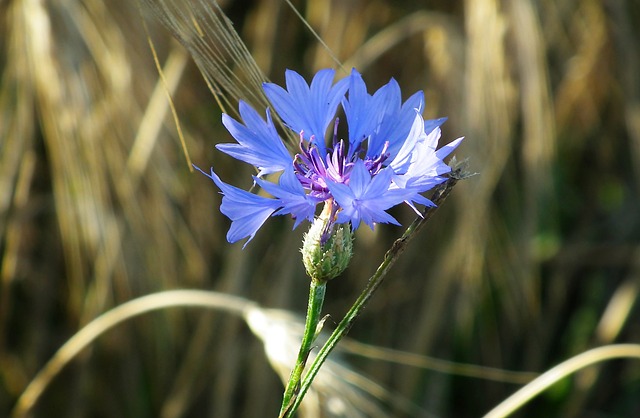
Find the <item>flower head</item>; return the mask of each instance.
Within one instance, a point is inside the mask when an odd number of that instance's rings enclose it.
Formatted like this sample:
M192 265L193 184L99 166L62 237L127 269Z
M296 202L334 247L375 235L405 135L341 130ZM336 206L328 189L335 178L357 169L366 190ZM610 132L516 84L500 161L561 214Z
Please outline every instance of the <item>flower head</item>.
M375 223L399 223L385 211L405 201L415 210L415 204L432 205L422 194L445 180L450 168L442 161L462 142L460 138L439 149L440 128L446 118L425 121L421 115L424 103L423 93L419 91L402 104L399 85L393 79L370 96L360 74L354 69L350 75L334 84L334 70L326 69L317 72L310 85L298 74L290 69L286 73L286 89L271 83L265 83L263 88L275 111L285 124L299 136L299 152L291 156L278 134L271 117L270 110L266 109L266 121L246 103L240 101L241 122L223 114L223 124L236 140L238 144L219 144L218 149L257 168L258 173L253 180L273 198L259 196L224 183L211 168L211 174L203 173L212 179L224 194L221 211L233 221L227 238L230 243L246 238L250 241L269 216L290 214L295 220L294 228L304 220L313 221L318 203L324 203L327 220L322 233L322 243L330 238L334 224L349 224L354 231L363 222L373 229ZM346 141L338 136L339 119L335 116L340 105L343 109L348 127L348 137ZM281 173L277 183L266 180L264 175ZM333 121L333 126L327 142L327 132Z

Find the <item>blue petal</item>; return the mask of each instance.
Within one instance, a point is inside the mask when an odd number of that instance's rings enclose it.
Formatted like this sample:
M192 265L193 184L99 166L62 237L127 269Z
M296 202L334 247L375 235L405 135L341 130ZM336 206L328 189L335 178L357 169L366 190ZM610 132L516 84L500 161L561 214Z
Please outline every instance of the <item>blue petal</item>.
M391 78L390 82L378 89L374 95L374 100L381 104L377 111L381 117L380 122L372 133L369 139L367 155L371 157L379 156L382 151L385 143L388 139L388 134L392 127L391 122L401 105L401 94L399 86L395 80Z
M454 151L464 138L464 136L453 141L436 151L436 156L441 159L443 159L447 157L450 153Z
M424 132L424 121L416 109L414 116L414 120L406 139L397 154L389 164L393 169L396 174L404 174L410 167L416 146L420 141L424 141L427 137Z
M207 174L198 167L194 165L194 167L203 174L212 179L222 192L223 196L221 207L221 212L229 218L232 222L230 229L227 234L227 238L228 242L233 243L244 238L249 237L243 248L252 240L258 230L264 223L280 206L279 201L263 197L224 183L215 173L211 167L211 175Z
M349 98L342 101L342 105L344 110L348 125L349 135L349 151L351 155L363 140L371 135L379 124L383 115L384 107L384 103L380 98L383 94L379 94L375 97L368 94L366 86L361 76L354 68L351 74L349 88Z
M416 194L416 190L404 189L397 189L390 190L392 173L391 169L384 169L375 176L371 176L361 160L357 160L353 169L348 185L329 182L328 186L334 199L342 209L338 214L337 223L350 222L355 230L359 227L360 222L364 222L373 229L375 223L391 223L399 225L396 219L389 215L386 210L410 198Z
M257 183L267 192L276 197L279 200L281 208L273 215L280 215L291 214L295 220L294 229L305 219L311 221L314 219L316 205L321 201L311 197L306 194L304 189L298 180L293 170L287 170L281 175L278 185L258 178L253 177Z
M337 219L337 223L345 223L350 222L354 230L358 228L361 220L360 213L358 209L359 203L351 189L346 184L329 182L328 185L332 196L336 202L337 202L341 209L338 213Z
M417 115L410 135L405 144L396 157L388 166L394 170L393 182L397 188L411 188L421 193L427 191L446 180L442 175L451 171L451 168L442 160L447 156L460 144L462 138L456 140L440 149L436 150L441 133L440 128L436 127L427 135L422 131L410 150L406 149L413 140L414 135L423 124L421 116Z
M354 196L359 197L364 196L371 181L371 175L362 161L363 160L357 160L350 175L349 180L349 187L353 192Z
M372 200L376 200L376 204L380 206L385 206L388 208L402 201L392 202L389 199L390 195L387 193L391 184L391 179L393 172L391 169L384 169L375 176L371 177L371 180L365 192L361 197ZM364 163L360 166L364 167Z
M341 80L332 86L331 84L335 74L335 70L329 69L318 71L309 87L303 77L294 71L288 69L285 74L287 90L273 83L263 83L263 89L279 115L288 126L297 133L303 132L305 138L309 139L313 136L322 156L326 154L325 135L329 124L335 115L337 107L349 86L349 77Z
M424 122L424 130L427 135L431 133L434 129L440 127L446 122L448 118L447 117L443 117L438 119L426 120Z
M222 119L224 125L233 137L237 140L238 144L220 144L215 147L237 159L253 165L259 169L259 176L281 171L291 166L292 158L278 135L268 110L266 123L256 111L244 102L240 101L239 108L241 116L245 124L241 124L224 113Z
M375 95L382 94L385 105L381 122L369 141L369 147L368 156L373 157L380 154L386 141L390 142L387 151L392 159L393 159L402 146L409 133L416 111L422 112L424 104L424 95L422 91L417 92L408 99L405 103L401 105L401 94L399 84L392 78L389 83L381 88Z

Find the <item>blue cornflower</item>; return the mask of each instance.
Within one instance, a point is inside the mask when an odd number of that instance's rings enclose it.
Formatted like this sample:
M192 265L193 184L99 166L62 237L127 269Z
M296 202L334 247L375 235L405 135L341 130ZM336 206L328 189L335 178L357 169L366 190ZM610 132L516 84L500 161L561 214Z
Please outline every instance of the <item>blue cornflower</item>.
M286 89L271 83L264 83L263 88L275 111L288 127L299 136L299 152L292 156L279 136L268 108L265 120L245 102L238 104L242 123L225 114L221 121L238 143L217 145L218 149L257 168L258 172L253 181L273 197L263 197L224 183L211 168L211 174L203 173L213 180L223 193L221 211L233 221L226 239L231 242L254 237L257 231L270 216L290 214L295 220L294 229L304 220L313 221L318 203L325 203L324 213L329 219L323 239L329 239L334 223L349 223L354 230L363 222L373 229L375 223L400 224L386 210L405 201L417 212L415 204L434 205L421 194L445 181L450 168L443 160L462 142L460 138L436 150L445 118L425 121L421 115L424 103L423 92L417 92L402 104L400 88L394 79L370 96L360 74L354 69L349 76L333 84L334 70L325 68L315 75L310 85L297 72L286 70ZM348 141L338 138L338 119L336 115L339 105L344 111L348 128ZM266 180L264 175L280 173L277 183ZM325 140L332 121L331 141L329 147Z

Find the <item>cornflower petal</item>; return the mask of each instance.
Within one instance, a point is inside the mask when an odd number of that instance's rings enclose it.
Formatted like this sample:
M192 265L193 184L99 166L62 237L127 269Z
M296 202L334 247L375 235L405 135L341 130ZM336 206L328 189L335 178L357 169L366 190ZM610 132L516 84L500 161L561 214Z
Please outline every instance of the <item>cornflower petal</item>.
M398 221L384 211L408 199L417 193L413 190L396 188L390 191L392 170L388 168L381 171L375 176L371 176L362 161L356 161L348 185L330 182L328 186L334 198L342 210L338 213L337 223L351 222L354 229L358 228L361 221L373 229L375 223L391 223L399 226Z
M449 166L441 160L436 157L435 150L431 147L430 142L431 137L435 137L439 138L440 134L439 129L434 129L426 138L417 142L411 156L410 164L406 166L406 170L393 178L394 184L401 188L412 188L416 189L421 193L431 189L447 179L441 175L447 173L451 170Z
M448 119L447 117L443 117L438 119L426 120L424 122L424 130L427 135L431 133L435 128L438 128L442 126Z
M289 128L298 133L303 133L307 139L313 138L322 156L326 155L325 135L329 124L334 117L337 107L349 86L349 77L343 79L331 86L336 71L330 69L324 69L317 73L309 86L301 75L291 70L287 70L285 74L287 90L273 83L263 83L263 90L271 102L274 108Z
M268 108L266 113L267 121L263 120L256 111L244 102L240 100L239 109L244 125L224 113L222 117L223 124L236 140L238 144L218 144L216 148L237 159L253 165L259 169L258 177L283 170L291 166L291 156L277 133Z
M440 159L444 159L445 158L458 147L464 138L465 137L461 137L447 144L438 150L436 152L436 157Z
M393 169L396 174L405 174L412 162L412 158L416 158L413 153L418 142L426 140L427 136L424 129L424 122L417 109L414 114L415 115L414 120L407 137L399 151L389 165Z
M392 188L411 188L416 190L420 193L427 191L446 180L442 175L448 173L452 169L442 160L447 156L458 146L462 139L457 140L439 150L436 150L441 131L439 127L435 127L427 134L424 129L425 123L420 114L416 113L409 135L399 152L389 166L393 168L395 173Z
M380 154L384 146L385 142L390 142L387 151L391 159L398 153L408 135L412 125L416 110L422 112L424 104L424 95L422 91L417 92L407 99L403 105L401 102L401 95L400 88L395 79L391 79L389 83L377 91L376 94L385 95L381 99L386 105L382 111L383 115L382 120L380 124L369 140L369 145L367 155L373 157Z
M295 220L294 229L304 220L312 221L314 217L316 205L321 201L306 194L304 189L292 170L286 170L280 177L278 185L256 177L254 177L255 181L266 191L278 199L281 207L274 215L282 215L291 214Z
M243 248L252 240L258 230L264 223L281 205L279 201L263 197L238 188L225 183L216 175L212 167L210 176L198 167L194 165L195 168L214 182L222 192L223 196L221 207L221 212L229 218L232 222L230 229L227 234L227 238L228 242L233 243L249 236L249 238L243 246Z
M379 124L382 118L384 109L384 94L378 94L374 96L368 94L366 86L360 74L354 69L352 69L348 93L350 98L342 100L342 106L344 110L348 125L349 139L349 149L350 155L356 150L363 140L370 136Z

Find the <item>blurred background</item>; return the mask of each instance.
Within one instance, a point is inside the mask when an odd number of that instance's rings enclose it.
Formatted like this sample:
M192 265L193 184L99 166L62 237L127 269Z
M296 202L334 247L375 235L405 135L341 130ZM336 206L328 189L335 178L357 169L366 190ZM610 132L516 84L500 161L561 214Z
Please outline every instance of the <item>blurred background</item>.
M349 335L360 342L426 356L506 370L541 373L561 361L595 346L618 342L640 342L640 48L640 5L636 0L302 1L291 1L329 48L323 47L285 1L267 0L219 2L266 78L282 84L286 67L309 77L322 67L338 67L328 48L345 69L357 67L372 92L394 76L406 97L418 90L426 91L426 118L448 116L440 144L465 136L455 155L480 174L458 184L419 237L412 242ZM219 212L220 196L213 182L191 170L187 157L204 169L214 164L224 181L248 189L252 169L213 149L216 143L233 141L221 124L221 106L232 114L243 91L213 95L216 70L210 68L209 83L146 1L52 0L0 0L0 417L9 414L26 385L63 343L96 316L128 300L157 291L183 288L213 290L244 297L265 306L304 314L308 285L298 251L306 224L293 231L291 218L271 218L246 248L225 242L229 221ZM35 417L276 417L283 388L264 353L263 345L240 318L221 311L176 308L135 318L101 336L50 383L32 411ZM372 396L386 416L473 417L482 415L521 386L505 377L494 380L349 354L348 367L387 389L392 396ZM621 359L562 381L518 412L517 416L606 418L640 416L640 363ZM346 312L403 228L381 224L375 231L359 228L351 268L329 284L325 312L330 313L329 328ZM180 122L183 148L147 38L151 38ZM416 216L408 207L391 211L406 227ZM231 74L243 74L245 63L232 59L225 62ZM249 102L260 104L259 90L241 79L235 83L258 96ZM186 1L174 1L174 14L197 7ZM198 38L174 29L188 47ZM354 413L324 412L324 416L360 416ZM411 407L400 407L392 399L405 399Z

